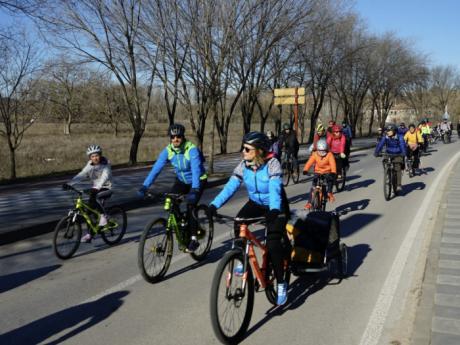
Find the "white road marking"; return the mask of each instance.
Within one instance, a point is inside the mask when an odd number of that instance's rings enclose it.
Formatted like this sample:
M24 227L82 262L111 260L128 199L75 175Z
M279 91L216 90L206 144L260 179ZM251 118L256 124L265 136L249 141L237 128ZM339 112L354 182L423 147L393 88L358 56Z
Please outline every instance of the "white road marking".
M141 275L137 273L137 275L131 277L124 281L105 290L100 293L93 296L87 299L79 304L83 304L96 301L106 296L115 292L121 291L143 279ZM171 264L174 264L179 261L190 256L188 255L190 254L182 253L181 254L174 256L172 260L171 259ZM227 230L224 233L213 239L213 243L219 242L225 238L230 236Z
M383 285L366 328L361 338L360 345L375 345L379 342L385 322L404 268L412 246L419 231L422 227L422 223L425 219L425 215L428 210L441 182L445 182L447 178L447 173L450 172L451 168L460 156L460 151L449 160L449 161L434 181L427 193L422 204L414 218L414 220L401 245L391 268Z

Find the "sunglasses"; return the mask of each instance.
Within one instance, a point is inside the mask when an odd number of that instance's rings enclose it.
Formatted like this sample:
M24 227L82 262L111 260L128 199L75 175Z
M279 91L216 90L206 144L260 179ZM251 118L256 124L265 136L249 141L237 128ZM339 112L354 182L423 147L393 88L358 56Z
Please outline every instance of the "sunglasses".
M170 139L175 139L176 138L181 139L184 137L180 135L172 135L171 134Z
M243 147L243 151L247 153L249 153L251 151L255 150L255 148Z
M340 133L340 131L333 131L333 133Z

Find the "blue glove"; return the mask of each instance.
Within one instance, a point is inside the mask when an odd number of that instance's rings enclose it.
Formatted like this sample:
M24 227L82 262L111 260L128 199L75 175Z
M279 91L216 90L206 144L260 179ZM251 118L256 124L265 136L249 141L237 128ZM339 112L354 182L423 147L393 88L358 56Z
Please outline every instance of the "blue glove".
M198 203L199 197L199 189L191 189L191 190L188 194L186 198L187 203L190 204L194 204Z
M142 186L137 192L137 195L140 197L144 197L148 189L146 186Z

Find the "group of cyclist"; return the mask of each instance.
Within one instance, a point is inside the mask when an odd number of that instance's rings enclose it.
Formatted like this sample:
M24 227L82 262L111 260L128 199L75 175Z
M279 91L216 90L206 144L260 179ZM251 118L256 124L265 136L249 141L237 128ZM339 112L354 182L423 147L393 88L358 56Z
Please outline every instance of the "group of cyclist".
M284 260L290 251L290 244L286 234L285 227L290 215L289 204L283 185L280 156L284 152L297 159L299 144L295 132L289 124L284 124L280 137L276 138L272 132L248 132L242 139L242 159L238 164L222 190L208 205L209 216L215 216L217 212L235 193L243 182L248 192L248 200L238 213L237 218L265 217L267 226L266 244L277 282L277 305L286 304L288 284L284 279ZM199 245L196 235L197 222L191 213L201 197L207 181L207 176L201 151L185 137L185 127L180 124L172 124L168 130L170 142L161 152L138 192L143 197L168 162L174 167L176 177L170 193L186 195L187 216L190 228L190 240L186 250L193 253ZM310 151L310 156L304 168L305 175L314 165L313 189L320 175L326 175L328 199L333 202L332 186L336 178L340 178L341 172L349 166L348 160L352 137L350 126L345 121L341 126L330 120L327 129L321 123L317 125ZM397 186L401 190L401 172L406 154L419 158L420 148L424 145L427 124L424 120L417 129L412 123L407 129L403 123L398 128L394 125L388 125L381 133L374 154L378 155L385 146L387 153L394 155L394 160L397 164ZM112 184L112 174L109 160L102 156L101 147L92 144L87 151L89 161L80 173L68 183L72 185L84 178L92 179L93 185L90 191L90 205L104 213L103 200L110 196ZM81 241L90 242L93 235L89 232ZM235 222L234 227L235 236L238 236L240 223ZM99 226L103 226L106 219L103 214ZM243 267L235 267L235 273L242 271ZM305 208L311 207L310 201Z

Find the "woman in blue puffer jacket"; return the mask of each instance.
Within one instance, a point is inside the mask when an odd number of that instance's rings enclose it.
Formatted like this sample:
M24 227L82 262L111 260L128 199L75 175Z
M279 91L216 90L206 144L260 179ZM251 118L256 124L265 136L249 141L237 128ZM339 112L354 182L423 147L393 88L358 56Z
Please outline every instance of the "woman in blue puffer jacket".
M243 137L243 160L238 164L229 180L223 189L209 205L210 213L215 214L217 209L224 205L235 193L243 181L247 189L249 200L236 215L240 218L248 218L265 216L267 225L267 236L266 243L269 257L273 265L275 276L277 280L277 305L286 304L287 298L287 283L284 279L284 271L283 262L289 247L285 229L289 213L289 206L282 183L282 170L279 162L270 151L270 142L267 136L260 132L250 132ZM235 268L235 275L242 271L243 267L240 265ZM235 224L235 236L239 233L239 224Z

